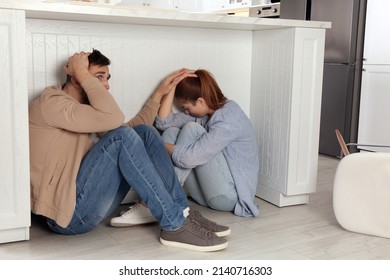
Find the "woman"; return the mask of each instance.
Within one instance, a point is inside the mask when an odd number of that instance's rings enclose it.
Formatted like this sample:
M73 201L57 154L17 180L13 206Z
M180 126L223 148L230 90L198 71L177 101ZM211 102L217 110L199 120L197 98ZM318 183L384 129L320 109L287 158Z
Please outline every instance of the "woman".
M255 133L249 119L237 103L225 97L211 73L205 70L201 69L194 72L196 76L186 77L163 98L155 124L158 129L162 130L166 148L171 156L180 182L185 185L188 195L198 203L216 210L225 211L232 211L239 216L257 216L260 208L253 202L256 191L259 165L258 150ZM184 112L173 113L172 108L174 99Z

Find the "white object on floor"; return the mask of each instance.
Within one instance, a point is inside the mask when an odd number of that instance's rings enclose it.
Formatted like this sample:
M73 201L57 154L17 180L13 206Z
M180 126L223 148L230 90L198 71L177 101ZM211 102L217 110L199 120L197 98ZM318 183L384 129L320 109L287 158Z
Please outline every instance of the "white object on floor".
M348 155L341 160L337 168L334 181L333 202L334 212L337 220L342 227L350 231L377 236L390 238L390 153L379 153L356 153Z
M151 213L149 209L140 203L137 203L131 206L130 207L128 211L127 211L123 214L121 216L112 218L110 222L111 226L116 227L126 227L155 222L156 220L154 216Z
M125 197L122 201L121 204L128 204L133 203L139 201L139 197L137 193L134 189L130 189L126 196Z

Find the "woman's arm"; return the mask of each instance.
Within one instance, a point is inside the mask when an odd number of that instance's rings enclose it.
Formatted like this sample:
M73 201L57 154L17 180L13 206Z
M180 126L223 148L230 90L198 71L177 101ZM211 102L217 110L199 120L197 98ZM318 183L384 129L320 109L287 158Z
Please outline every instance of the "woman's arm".
M132 127L136 125L143 124L152 125L158 113L162 106L165 108L164 111L171 111L173 102L174 94L175 89L177 84L183 79L187 77L192 77L196 76L193 71L183 68L174 72L165 78L160 84L146 103L140 112L126 124ZM168 99L166 102L167 97L171 96L172 100L170 106Z
M176 87L174 87L162 100L160 108L158 112L158 117L161 119L165 119L172 113L172 109L174 98L175 91Z
M190 77L196 77L196 74L194 74L194 71L187 69L181 69L173 73L173 79L169 87L166 88L170 90L162 97L161 101L161 105L158 113L158 117L161 119L165 119L166 118L171 114L174 98L176 88L177 84L185 78Z

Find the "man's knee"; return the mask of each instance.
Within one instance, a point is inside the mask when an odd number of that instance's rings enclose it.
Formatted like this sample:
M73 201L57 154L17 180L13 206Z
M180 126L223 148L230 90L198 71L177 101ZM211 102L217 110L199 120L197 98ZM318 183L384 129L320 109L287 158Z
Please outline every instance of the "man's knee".
M157 130L157 129L152 126L146 125L138 125L134 127L134 130L142 140L143 141L145 145L162 145L163 143L161 136Z
M138 136L134 129L128 126L121 126L111 131L111 133L113 133L120 137L128 139L138 138Z
M138 135L142 135L151 134L159 135L159 134L156 128L152 126L148 125L141 124L134 127L133 128Z

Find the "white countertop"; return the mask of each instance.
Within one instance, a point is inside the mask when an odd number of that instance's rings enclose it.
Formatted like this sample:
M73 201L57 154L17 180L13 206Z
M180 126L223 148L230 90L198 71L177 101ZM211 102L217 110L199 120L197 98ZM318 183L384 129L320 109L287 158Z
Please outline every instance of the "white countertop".
M25 10L27 18L33 18L63 20L89 21L94 22L127 23L134 24L157 25L181 27L211 28L218 29L245 30L258 30L293 27L314 28L331 28L331 22L306 21L275 19L269 19L238 16L232 16L216 14L176 12L175 11L140 8L134 8L123 6L115 6L107 4L100 4L75 1L47 0L49 1L29 0L2 0L0 3L0 8Z

